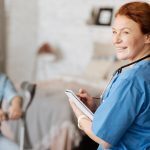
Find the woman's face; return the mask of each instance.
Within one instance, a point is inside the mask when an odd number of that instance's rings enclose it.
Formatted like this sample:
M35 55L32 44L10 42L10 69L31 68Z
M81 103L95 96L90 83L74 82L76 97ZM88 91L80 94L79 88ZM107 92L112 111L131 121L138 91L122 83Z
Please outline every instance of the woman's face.
M122 15L119 15L115 18L113 28L112 27L113 36L113 43L116 48L116 54L118 59L123 60L127 60L134 61L142 56L141 55L142 52L145 48L145 35L141 32L139 24L138 24L132 20L128 18L127 17Z

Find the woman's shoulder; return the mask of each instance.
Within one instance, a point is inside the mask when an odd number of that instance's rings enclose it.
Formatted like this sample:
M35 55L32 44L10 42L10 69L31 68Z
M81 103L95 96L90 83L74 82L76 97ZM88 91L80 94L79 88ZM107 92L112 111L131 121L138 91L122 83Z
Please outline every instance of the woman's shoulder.
M121 78L122 82L126 82L125 81L129 83L127 84L131 84L135 86L136 88L141 90L146 87L150 85L150 63L145 64L147 65L141 64L139 64L132 67L122 72L121 76L120 74L120 80Z
M124 71L122 77L130 80L134 80L138 79L139 81L139 79L145 81L150 81L150 70L149 72L150 68L150 61L146 61L148 62L144 62L137 64L136 64L132 67Z

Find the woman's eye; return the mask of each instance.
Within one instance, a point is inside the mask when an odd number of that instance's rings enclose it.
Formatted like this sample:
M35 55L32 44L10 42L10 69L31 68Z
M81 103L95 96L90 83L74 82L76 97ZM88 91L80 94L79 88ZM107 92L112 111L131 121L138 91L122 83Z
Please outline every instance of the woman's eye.
M129 34L129 32L127 31L122 32L125 34Z
M114 34L118 33L116 31L112 31L113 35Z

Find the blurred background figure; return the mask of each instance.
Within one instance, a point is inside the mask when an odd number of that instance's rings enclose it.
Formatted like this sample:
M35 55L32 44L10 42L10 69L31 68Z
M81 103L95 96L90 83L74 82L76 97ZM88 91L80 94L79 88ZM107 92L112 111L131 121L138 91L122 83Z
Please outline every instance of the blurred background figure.
M8 77L3 74L0 74L0 104L1 102L0 111L0 122L8 120L8 119L13 120L19 119L22 115L22 108L21 110L22 105L21 98L16 91L14 86L13 84ZM19 150L19 147L14 143L8 139L6 138L0 133L0 149L3 150ZM9 109L4 111L2 107L2 101L7 101L7 104L8 102L10 106Z

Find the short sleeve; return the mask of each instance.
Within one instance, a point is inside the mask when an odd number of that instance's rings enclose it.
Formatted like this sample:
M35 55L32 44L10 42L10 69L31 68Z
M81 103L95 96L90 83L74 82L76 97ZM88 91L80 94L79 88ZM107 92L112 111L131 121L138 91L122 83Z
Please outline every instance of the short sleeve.
M18 96L18 94L13 84L7 76L5 82L4 87L4 89L3 93L4 91L3 95L3 99L9 101L10 101L14 98L12 97Z
M129 80L123 79L125 80L120 80L115 83L114 84L109 91L109 95L104 98L104 101L99 107L95 113L92 127L94 134L112 145L116 145L127 130L130 127L139 111L142 106L143 102L141 96L142 98L142 93L134 86L134 82Z

